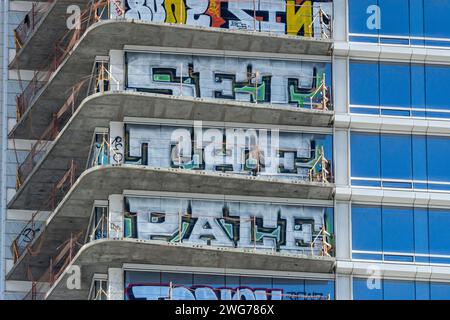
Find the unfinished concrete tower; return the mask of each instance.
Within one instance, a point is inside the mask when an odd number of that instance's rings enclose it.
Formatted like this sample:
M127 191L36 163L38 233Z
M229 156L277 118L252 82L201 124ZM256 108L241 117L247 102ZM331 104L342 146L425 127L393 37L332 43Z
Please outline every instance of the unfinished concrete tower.
M441 34L426 16L419 25L410 20L419 19L409 11L395 24L386 18L398 11L392 1L296 0L53 0L39 2L11 1L4 11L3 38L2 148L2 294L10 299L100 299L275 300L450 297L450 242L447 228L450 224L449 196L450 170L446 160L432 160L435 153L442 159L450 148L448 119L450 100L436 95L449 90L450 68L443 65L449 56L450 34ZM413 1L424 12L450 9L445 1ZM401 29L406 18L409 31ZM400 0L406 7L413 0Z

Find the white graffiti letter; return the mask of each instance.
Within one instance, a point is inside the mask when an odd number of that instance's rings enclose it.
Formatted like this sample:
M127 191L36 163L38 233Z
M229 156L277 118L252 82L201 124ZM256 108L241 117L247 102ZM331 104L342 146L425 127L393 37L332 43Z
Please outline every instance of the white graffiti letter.
M211 19L210 16L203 14L207 11L209 4L209 0L186 0L187 7L189 8L187 11L186 24L191 25L208 26L209 28Z
M145 0L127 0L128 6L131 8L125 13L125 18L130 19L139 19L143 20L152 21L153 15L151 10L146 6L145 5Z
M379 6L375 5L370 5L367 9L366 13L370 15L367 20L366 24L368 29L371 30L377 30L381 29L381 10Z
M76 265L72 265L66 271L69 276L68 277L66 281L66 285L69 290L77 289L81 289L81 272L80 267Z

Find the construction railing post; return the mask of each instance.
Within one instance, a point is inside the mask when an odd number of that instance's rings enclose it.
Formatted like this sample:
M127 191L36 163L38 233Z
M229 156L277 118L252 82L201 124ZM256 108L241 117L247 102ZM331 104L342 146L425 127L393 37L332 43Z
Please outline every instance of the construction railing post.
M327 110L328 109L327 106L328 99L326 95L326 77L325 79L326 75L324 72L323 76L322 81L321 87L322 85L322 96L323 110Z
M253 229L254 245L254 251L256 251L256 243L257 239L256 238L257 234L256 227L256 216L253 216Z
M53 260L54 259L50 258L49 271L49 283L52 284L53 284Z

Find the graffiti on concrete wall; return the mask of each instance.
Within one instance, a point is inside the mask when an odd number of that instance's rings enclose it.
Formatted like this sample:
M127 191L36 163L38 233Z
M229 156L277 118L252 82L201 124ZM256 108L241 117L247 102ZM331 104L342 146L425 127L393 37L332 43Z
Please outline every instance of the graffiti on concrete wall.
M127 124L125 128L125 163L146 165L163 168L179 168L189 170L199 170L224 172L242 175L265 176L275 176L279 179L308 180L313 179L323 172L331 172L331 165L329 161L319 161L327 156L331 158L331 139L329 135L295 132L280 132L276 130L232 128L205 128L196 125L192 127L184 126ZM323 177L330 179L329 175Z
M140 91L171 95L208 98L227 99L246 102L268 103L315 109L324 108L323 103L324 94L328 100L325 104L326 108L330 109L330 92L328 83L331 81L329 64L323 62L270 60L262 59L252 59L229 57L214 57L150 53L136 53L128 52L126 56L127 72L127 88Z
M121 5L124 9L124 13L115 11L113 5L111 11L113 16L123 16L128 19L191 25L196 26L222 28L236 30L245 30L269 32L310 37L320 37L324 31L328 36L331 28L332 1L328 0L120 0Z
M320 255L324 249L331 253L330 248L324 248L323 240L332 243L332 221L333 217L331 208L296 205L290 205L266 203L237 202L226 202L215 200L203 200L150 197L146 198L134 197L126 197L125 223L127 232L126 236L149 240L160 240L170 242L178 242L237 248L255 248L259 250L265 250ZM330 236L323 238L322 228L329 231Z
M274 278L269 275L254 277L239 275L189 273L151 272L135 271L125 271L125 300L132 300L277 300L334 299L334 281L324 279Z

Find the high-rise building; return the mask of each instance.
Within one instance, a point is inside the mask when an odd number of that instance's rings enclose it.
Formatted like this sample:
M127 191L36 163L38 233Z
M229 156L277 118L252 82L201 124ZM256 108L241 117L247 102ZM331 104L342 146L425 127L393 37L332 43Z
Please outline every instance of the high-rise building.
M450 1L426 0L54 0L38 2L2 1L1 154L1 293L5 299L195 299L199 300L410 299L450 299L450 162L445 158L450 149L450 45L450 31L445 22L450 12Z

